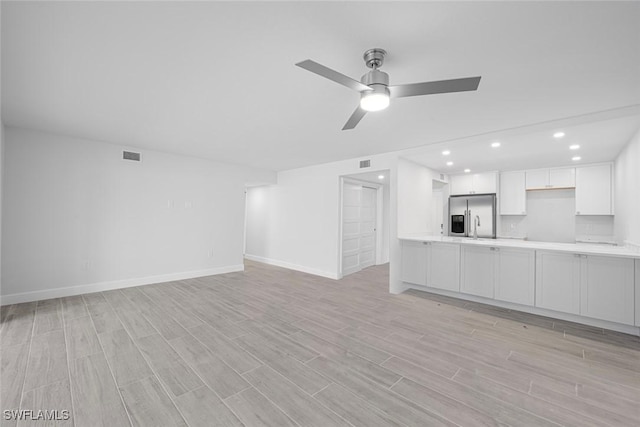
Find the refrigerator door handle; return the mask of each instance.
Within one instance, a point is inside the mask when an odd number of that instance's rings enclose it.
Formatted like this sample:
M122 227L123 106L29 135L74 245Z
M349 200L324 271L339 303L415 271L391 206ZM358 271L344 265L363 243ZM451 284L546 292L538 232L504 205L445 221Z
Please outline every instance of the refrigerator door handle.
M465 237L469 237L469 234L471 230L470 227L471 210L466 210L465 213L466 213L465 224Z
M464 213L464 223L463 232L463 236L466 236L467 226L467 211L465 208Z

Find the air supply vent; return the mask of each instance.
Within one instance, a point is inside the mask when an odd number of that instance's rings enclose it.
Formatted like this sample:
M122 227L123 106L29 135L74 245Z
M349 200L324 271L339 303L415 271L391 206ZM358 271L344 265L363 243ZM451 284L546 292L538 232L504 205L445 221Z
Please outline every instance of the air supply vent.
M123 151L123 158L124 160L137 161L137 162L141 161L141 154L139 153L127 151Z
M360 168L366 168L370 167L370 160L364 160L360 161Z

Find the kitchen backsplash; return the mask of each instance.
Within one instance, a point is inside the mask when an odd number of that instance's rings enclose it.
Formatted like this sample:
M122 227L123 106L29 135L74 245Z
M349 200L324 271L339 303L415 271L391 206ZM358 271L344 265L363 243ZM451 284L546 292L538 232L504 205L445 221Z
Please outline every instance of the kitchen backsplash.
M527 239L527 216L523 215L512 216L514 215L509 215L507 216L500 216L498 220L499 223L498 228L498 238L502 237L506 238Z
M498 222L498 237L543 241L566 242L580 241L585 242L611 243L615 242L614 231L614 216L575 216L575 198L573 190L553 190L551 191L533 191L527 193L527 215L519 216L500 216Z
M574 240L611 243L615 242L614 233L613 216L575 216ZM521 239L527 239L531 240L528 229L528 216L501 216L499 222L498 237ZM533 235L535 238L535 231Z
M611 243L615 242L614 225L614 216L576 216L576 240L583 241L604 242Z

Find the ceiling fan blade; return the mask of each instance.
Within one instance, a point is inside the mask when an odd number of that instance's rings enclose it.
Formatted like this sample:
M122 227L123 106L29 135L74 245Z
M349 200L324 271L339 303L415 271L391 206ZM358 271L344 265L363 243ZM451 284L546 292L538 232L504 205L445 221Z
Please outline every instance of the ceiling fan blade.
M295 64L295 65L319 75L342 85L359 92L372 90L370 87L360 82L340 73L311 60L306 60Z
M365 115L367 111L358 106L343 127L342 130L349 130L355 128L360 121Z
M401 97L417 96L455 92L470 91L477 90L481 77L482 76L474 77L446 80L418 83L393 86L388 86L392 97L396 98Z

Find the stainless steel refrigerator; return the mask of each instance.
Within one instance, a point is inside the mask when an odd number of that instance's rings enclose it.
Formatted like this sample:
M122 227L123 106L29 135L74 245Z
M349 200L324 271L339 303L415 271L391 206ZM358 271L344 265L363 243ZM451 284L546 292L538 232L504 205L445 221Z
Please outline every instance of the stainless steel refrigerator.
M483 194L481 195L464 195L450 196L449 201L449 236L474 237L474 229L477 230L477 237L482 238L496 238L496 194Z

